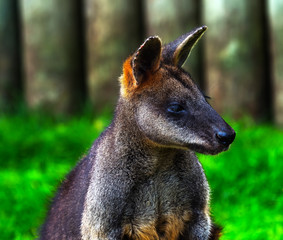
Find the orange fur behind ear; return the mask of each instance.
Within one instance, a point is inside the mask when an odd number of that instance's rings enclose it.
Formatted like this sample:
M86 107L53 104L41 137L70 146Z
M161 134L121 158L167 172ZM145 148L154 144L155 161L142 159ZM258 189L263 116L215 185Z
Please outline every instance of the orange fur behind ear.
M153 73L146 73L144 77L145 79L142 83L138 85L136 80L133 74L133 71L131 63L132 59L132 55L124 62L123 67L123 73L119 79L121 87L120 88L120 92L122 97L127 98L131 96L136 92L142 91L144 89L149 87L153 87L154 83L157 83L162 77L159 70L158 74L157 72Z
M137 84L135 79L133 75L133 70L131 64L132 57L130 57L124 62L123 67L123 73L121 77L120 76L121 91L120 89L121 94L123 97L127 97L132 94L137 87Z

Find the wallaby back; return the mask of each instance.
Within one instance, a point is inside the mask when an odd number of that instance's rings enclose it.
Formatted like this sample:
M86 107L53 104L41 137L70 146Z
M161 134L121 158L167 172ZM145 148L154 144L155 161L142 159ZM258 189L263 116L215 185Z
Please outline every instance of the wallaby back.
M194 152L210 154L216 154L228 149L235 137L235 132L212 108L189 74L181 68L193 47L208 27L203 26L184 35L169 44L162 46L160 38L156 36L148 38L133 55L126 60L123 66L123 73L120 78L121 90L114 118L111 124L93 145L88 155L67 177L60 189L52 205L46 222L43 227L41 239L143 239L147 240L164 239L172 240L179 239L197 239L201 240L218 239L220 235L220 229L214 226L211 222L209 211L209 187L201 165Z

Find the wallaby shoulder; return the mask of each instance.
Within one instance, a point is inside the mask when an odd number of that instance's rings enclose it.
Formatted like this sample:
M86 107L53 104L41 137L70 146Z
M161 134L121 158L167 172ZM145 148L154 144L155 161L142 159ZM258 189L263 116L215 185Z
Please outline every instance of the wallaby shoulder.
M96 150L107 134L107 133L111 127L110 125L93 144L89 154L81 159L74 169L67 175L59 188L53 200L45 222L40 231L41 235L40 239L42 240L49 239L47 240L58 239L81 239L81 219L84 206L85 198L93 170L95 159Z

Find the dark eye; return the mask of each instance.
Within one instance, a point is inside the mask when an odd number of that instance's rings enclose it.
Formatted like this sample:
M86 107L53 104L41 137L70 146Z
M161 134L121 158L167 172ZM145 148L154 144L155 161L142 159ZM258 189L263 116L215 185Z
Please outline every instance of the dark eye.
M178 113L182 113L185 112L185 108L181 105L177 103L174 103L170 105L169 106L167 109L168 112L171 113L176 113L174 114Z

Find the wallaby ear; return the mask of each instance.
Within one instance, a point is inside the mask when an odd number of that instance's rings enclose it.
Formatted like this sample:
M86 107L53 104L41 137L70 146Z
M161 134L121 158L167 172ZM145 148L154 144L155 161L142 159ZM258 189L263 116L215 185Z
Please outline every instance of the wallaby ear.
M172 64L176 66L181 67L184 63L188 57L192 49L197 42L202 36L207 29L207 26L203 26L198 28L197 28L192 31L188 33L183 35L174 41L164 46L164 48L162 54L164 62L167 63Z
M161 55L161 41L159 37L157 36L148 37L145 41L134 54L132 60L131 65L132 63L133 74L136 81L136 84L139 85L144 79L147 75L148 73L152 73L154 72L159 68Z

